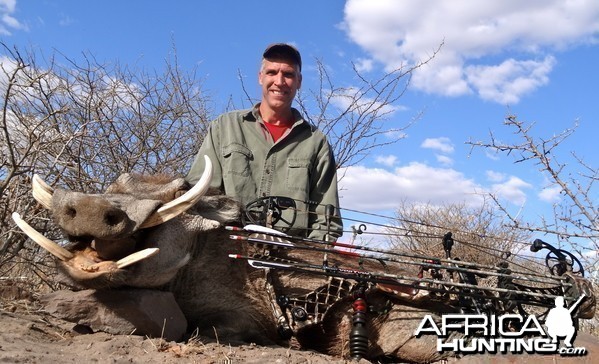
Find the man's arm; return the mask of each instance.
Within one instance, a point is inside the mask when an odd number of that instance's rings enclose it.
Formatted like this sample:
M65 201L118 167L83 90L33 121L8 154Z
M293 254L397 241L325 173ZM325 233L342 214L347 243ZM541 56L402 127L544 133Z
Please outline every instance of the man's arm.
M326 240L327 236L329 240L334 241L343 234L343 226L339 209L339 203L337 183L336 164L332 151L328 143L319 154L315 168L314 179L311 186L310 199L312 201L318 202L318 206L309 206L310 213L309 224L310 232L308 237L312 238ZM333 205L333 211L327 210L327 205ZM334 214L327 219L327 214L331 212ZM327 226L330 226L330 233L327 233Z

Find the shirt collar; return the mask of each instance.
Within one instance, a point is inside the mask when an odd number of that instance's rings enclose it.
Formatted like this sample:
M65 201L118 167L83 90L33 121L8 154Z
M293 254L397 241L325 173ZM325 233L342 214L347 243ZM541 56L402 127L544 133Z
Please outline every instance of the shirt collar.
M261 123L264 123L259 113L259 109L260 103L256 103L252 108L247 110L244 114L244 119L248 121L257 121ZM292 128L298 125L305 123L305 121L302 116L300 112L296 109L292 107L292 112L295 120L291 127Z

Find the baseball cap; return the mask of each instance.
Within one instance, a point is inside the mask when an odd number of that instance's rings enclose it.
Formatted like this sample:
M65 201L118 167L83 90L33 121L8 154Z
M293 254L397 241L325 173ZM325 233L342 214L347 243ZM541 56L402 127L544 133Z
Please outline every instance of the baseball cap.
M266 59L279 57L288 58L294 61L298 66L301 72L302 65L301 56L298 50L294 46L284 43L275 43L268 46L265 50L262 57Z

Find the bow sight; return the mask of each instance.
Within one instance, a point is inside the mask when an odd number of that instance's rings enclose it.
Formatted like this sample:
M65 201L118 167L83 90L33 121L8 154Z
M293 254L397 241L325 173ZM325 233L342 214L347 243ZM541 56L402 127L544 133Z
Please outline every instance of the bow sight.
M295 200L287 197L275 196L269 196L256 199L246 205L242 219L243 225L253 224L270 227L277 225L281 231L286 232L294 226L297 214L297 206Z

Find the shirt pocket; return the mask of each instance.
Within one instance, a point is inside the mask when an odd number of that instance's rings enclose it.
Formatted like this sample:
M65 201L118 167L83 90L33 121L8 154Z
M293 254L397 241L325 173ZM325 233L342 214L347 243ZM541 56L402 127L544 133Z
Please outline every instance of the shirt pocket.
M250 149L243 145L238 143L232 143L222 148L223 164L223 171L225 175L241 176L246 177L250 176L250 162L253 158L253 154Z
M296 191L304 191L307 195L309 191L310 182L310 176L311 164L309 159L305 159L289 158L287 161L287 187Z

